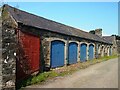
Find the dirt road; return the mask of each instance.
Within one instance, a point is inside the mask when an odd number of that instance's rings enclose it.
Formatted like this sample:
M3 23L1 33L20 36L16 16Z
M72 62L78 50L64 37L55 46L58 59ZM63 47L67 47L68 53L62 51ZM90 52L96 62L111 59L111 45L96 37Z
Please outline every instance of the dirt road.
M85 69L83 69L74 73L74 74L63 77L57 77L56 79L49 81L46 83L42 85L36 85L28 86L28 88L117 88L118 86L118 59L112 59L110 60L96 64L89 67Z

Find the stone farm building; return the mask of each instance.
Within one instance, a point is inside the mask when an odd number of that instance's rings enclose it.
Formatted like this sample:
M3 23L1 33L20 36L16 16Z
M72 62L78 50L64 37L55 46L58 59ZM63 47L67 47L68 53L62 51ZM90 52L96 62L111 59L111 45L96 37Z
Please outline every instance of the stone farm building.
M112 53L113 43L110 42L99 35L101 30L102 29L97 29L98 33L96 34L92 34L73 27L69 26L50 20L44 18L39 16L34 15L29 13L10 6L8 5L3 5L2 14L2 20L3 18L2 25L2 45L3 51L2 55L3 65L3 75L4 75L3 79L4 83L8 82L8 81L14 77L15 77L15 72L17 75L17 79L20 80L31 74L35 72L42 71L47 70L45 69L55 68L79 62L84 62L87 60L91 60L95 58L103 57L104 56L108 56L112 55Z

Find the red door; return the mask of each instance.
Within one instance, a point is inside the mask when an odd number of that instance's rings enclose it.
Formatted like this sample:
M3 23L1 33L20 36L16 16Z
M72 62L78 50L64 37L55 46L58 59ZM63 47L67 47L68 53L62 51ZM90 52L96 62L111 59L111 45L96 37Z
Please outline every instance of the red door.
M40 41L39 37L37 37L33 35L29 34L19 31L18 35L19 39L18 38L20 47L19 54L21 55L19 55L20 57L17 63L17 79L21 79L24 78L32 73L36 71L39 71L40 69Z

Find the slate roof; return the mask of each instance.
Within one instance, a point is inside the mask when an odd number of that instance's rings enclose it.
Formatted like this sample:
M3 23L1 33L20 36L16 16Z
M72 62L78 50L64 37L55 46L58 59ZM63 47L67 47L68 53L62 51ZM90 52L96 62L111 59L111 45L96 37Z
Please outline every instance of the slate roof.
M2 7L7 7L8 11L16 21L18 23L24 23L22 24L34 27L41 29L52 31L54 32L63 34L67 35L74 36L86 39L95 41L100 42L106 43L108 44L112 44L110 43L104 39L99 36L92 34L89 33L73 27L62 24L51 20L49 20L45 18L29 13L18 9L10 6L6 4Z
M110 43L113 43L114 41L114 36L103 36L104 39Z

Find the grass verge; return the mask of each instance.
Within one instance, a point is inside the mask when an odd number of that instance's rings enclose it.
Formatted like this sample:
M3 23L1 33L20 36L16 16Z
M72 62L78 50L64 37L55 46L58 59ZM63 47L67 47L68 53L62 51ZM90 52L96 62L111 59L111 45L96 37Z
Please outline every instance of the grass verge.
M91 65L105 61L115 58L119 57L116 55L111 55L113 56L108 56L102 57L98 59L89 60L85 62L82 63L78 62L78 63L63 67L55 69L51 71L41 73L37 75L28 77L29 78L25 79L18 84L17 87L19 90L22 86L23 87L34 84L43 82L49 79L59 76L63 76L71 74L74 72L79 70L82 69L86 68Z

